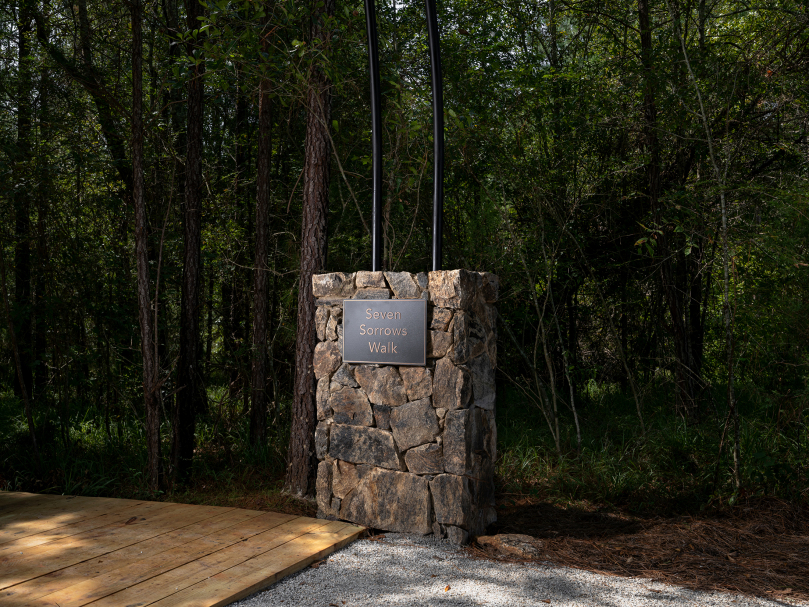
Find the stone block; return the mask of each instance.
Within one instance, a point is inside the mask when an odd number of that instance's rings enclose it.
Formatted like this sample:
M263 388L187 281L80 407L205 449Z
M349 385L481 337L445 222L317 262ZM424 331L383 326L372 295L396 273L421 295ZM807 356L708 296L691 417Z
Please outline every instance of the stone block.
M405 453L405 460L408 471L419 475L434 474L440 474L444 472L442 447L435 443L431 443L412 448Z
M483 278L482 283L479 289L479 293L486 302L487 303L492 304L497 301L499 294L499 278L494 274L487 272L481 272L478 274Z
M469 359L474 358L486 351L487 346L488 334L483 325L474 315L470 314L467 317L467 332L468 354Z
M469 533L465 530L459 527L450 525L446 527L447 539L453 544L459 546L466 545L470 540Z
M331 484L332 466L325 461L321 461L318 466L317 470L316 485L316 491L318 510L318 518L324 518L334 516L331 507Z
M384 405L373 405L373 413L376 427L385 430L390 430L390 423L391 407Z
M329 407L334 411L334 421L338 424L343 424L361 426L371 426L373 423L373 413L369 402L364 390L345 387L340 390L332 393L329 398Z
M472 424L470 420L470 409L448 411L445 418L445 428L443 434L443 445L444 467L445 471L457 475L471 474L472 469L472 447L471 443L472 437Z
M439 307L456 309L469 307L476 297L477 285L477 277L475 273L465 270L446 270L429 272L429 290L432 301Z
M468 371L455 366L448 358L442 358L436 362L433 384L433 403L436 408L444 408L448 410L455 410L465 408L470 400L472 389L472 382Z
M350 388L358 388L359 385L354 378L351 368L347 363L343 363L334 374L331 379L331 381Z
M368 287L377 288L386 288L386 285L383 272L379 271L375 272L367 271L359 271L356 275L356 284L357 288L364 288Z
M329 306L318 306L316 310L316 315L315 319L317 338L320 341L325 341L326 327L329 317Z
M331 415L331 410L328 404L330 393L329 387L330 383L328 377L323 377L317 381L316 396L316 402L317 420L323 420Z
M396 407L407 402L407 396L403 381L395 367L375 367L367 366L358 366L355 370L355 378L367 394L371 403Z
M316 275L312 276L313 294L316 298L337 298L335 297L350 298L353 294L355 289L354 284L355 275L339 272Z
M434 307L430 313L430 329L438 331L446 331L453 316L452 310L444 308Z
M402 378L408 399L411 401L419 400L431 396L433 391L432 384L432 374L431 370L425 367L400 367L399 371Z
M394 470L401 470L401 463L392 434L381 429L358 426L335 424L331 428L329 446L329 454L332 458L358 464L366 464Z
M452 336L452 344L449 350L448 355L454 364L462 364L466 363L469 357L469 341L468 337L469 329L469 322L468 315L465 311L459 310L454 315L450 325L449 332Z
M494 410L496 394L495 375L495 371L489 357L488 353L484 352L479 356L471 360L469 364L473 386L473 405L488 410Z
M342 500L340 518L366 526L396 532L421 534L426 535L432 531L432 508L427 480L414 474L384 470L376 468L364 474L353 492Z
M367 300L385 300L391 298L391 293L389 289L385 288L378 288L368 287L366 288L358 289L352 299Z
M328 452L329 442L329 424L323 420L316 426L314 438L316 455L319 460L324 460Z
M315 377L319 379L330 376L339 367L342 360L341 354L337 344L335 342L328 341L318 343L315 348L313 360L313 366Z
M328 340L334 341L338 340L337 329L339 322L337 318L332 314L329 318L326 327L325 335Z
M426 273L421 272L416 275L416 281L420 289L424 290L428 289L429 283L429 279Z
M432 527L433 533L436 538L442 538L446 537L446 531L443 525L434 520Z
M358 466L344 461L335 460L333 464L332 475L332 494L340 499L344 499L359 483L360 475Z
M408 403L392 409L390 419L393 436L400 451L404 451L413 447L427 443L432 442L439 433L438 420L429 399L424 399Z
M492 536L481 536L476 539L477 543L484 548L507 556L522 559L535 559L541 557L544 546L544 542L534 537L522 534L499 534Z
M430 483L430 490L432 495L436 521L445 525L452 525L468 529L472 510L472 498L469 479L451 474L442 474L435 477Z
M442 358L448 353L452 344L452 334L442 331L429 330L427 337L427 358Z
M401 299L414 299L419 297L420 291L411 274L407 272L385 272L385 278L393 291L396 298Z

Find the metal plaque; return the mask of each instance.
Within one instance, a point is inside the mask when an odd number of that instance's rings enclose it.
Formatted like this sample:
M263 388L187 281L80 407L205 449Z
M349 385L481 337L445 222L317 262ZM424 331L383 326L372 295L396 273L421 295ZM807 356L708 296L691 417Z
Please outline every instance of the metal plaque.
M426 299L409 299L407 300L344 300L343 323L343 361L350 363L366 363L400 365L422 366L426 365L426 338L427 316Z

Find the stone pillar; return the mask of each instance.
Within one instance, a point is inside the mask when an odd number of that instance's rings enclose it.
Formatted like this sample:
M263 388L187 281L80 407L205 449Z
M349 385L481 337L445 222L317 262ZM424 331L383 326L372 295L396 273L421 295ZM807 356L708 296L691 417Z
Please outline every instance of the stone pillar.
M439 535L461 545L495 521L493 467L496 456L495 391L496 341L496 302L499 285L497 277L490 273L456 270L414 274L403 272L330 273L312 277L317 309L317 344L314 355L318 423L316 433L318 517L344 520L387 531ZM342 299L414 299L428 299L427 366L355 365L342 363Z

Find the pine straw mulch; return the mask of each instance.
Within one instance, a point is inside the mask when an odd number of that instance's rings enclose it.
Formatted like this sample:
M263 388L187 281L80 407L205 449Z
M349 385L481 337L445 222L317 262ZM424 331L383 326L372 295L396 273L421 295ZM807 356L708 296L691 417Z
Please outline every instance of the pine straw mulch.
M540 560L558 565L618 576L649 578L697 590L727 591L792 602L809 600L809 510L775 499L750 500L724 512L690 517L666 518L641 518L558 507L522 497L498 508L498 521L487 533L520 533L543 539L543 555ZM475 555L489 558L493 556L474 543L469 549Z

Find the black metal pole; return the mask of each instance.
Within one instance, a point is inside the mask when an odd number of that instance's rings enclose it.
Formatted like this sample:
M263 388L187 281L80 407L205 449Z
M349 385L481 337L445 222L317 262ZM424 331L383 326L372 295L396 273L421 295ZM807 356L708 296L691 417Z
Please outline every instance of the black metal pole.
M383 246L382 233L382 139L381 112L381 101L378 48L378 37L376 21L374 0L364 0L368 41L368 49L370 81L372 135L372 173L373 177L372 230L372 271L382 271Z
M434 142L433 201L433 230L432 253L432 271L441 270L442 266L443 204L444 142L443 89L440 50L440 42L435 0L425 0L428 31L428 38L431 67L432 98Z

